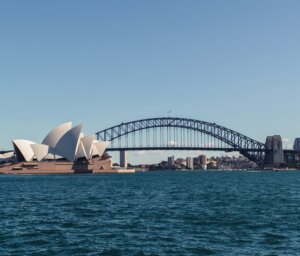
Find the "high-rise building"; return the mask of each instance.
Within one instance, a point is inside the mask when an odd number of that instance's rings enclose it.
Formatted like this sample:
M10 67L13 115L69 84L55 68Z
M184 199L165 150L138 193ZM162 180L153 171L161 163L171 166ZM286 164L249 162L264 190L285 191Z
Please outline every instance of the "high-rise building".
M127 161L128 157L128 152L124 150L120 151L120 166L123 167L127 168L128 162L127 163L128 159Z
M173 156L169 157L168 158L168 166L170 167L175 165L175 157Z
M207 156L205 155L200 155L199 158L200 162L199 160L201 168L201 169L206 170L207 168Z
M186 165L187 169L193 170L194 164L193 166L194 158L192 157L187 157L186 160Z

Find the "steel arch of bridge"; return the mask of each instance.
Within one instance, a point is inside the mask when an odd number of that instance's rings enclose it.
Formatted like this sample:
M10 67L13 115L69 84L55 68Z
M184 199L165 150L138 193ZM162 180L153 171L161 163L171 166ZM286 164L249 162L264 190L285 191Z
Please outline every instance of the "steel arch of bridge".
M156 150L160 149L177 150L193 150L197 149L214 150L237 151L249 159L261 166L264 162L265 146L264 144L233 130L227 128L213 123L198 120L183 118L163 117L161 118L153 118L138 120L120 124L98 132L96 134L97 138L106 141L112 141L128 134L143 130L164 127L171 127L187 129L205 134L215 138L225 143L231 147L229 148L209 148L201 147L193 148L192 146L182 147L165 147L162 145L155 147L151 147L119 148L121 147L110 148L107 150Z

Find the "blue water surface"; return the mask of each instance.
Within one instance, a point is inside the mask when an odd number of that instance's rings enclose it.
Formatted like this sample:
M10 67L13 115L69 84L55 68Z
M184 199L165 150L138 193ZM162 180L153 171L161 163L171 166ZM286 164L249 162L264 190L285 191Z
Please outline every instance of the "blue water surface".
M82 175L56 175L0 176L0 255L208 255L300 255L300 171L280 172L206 172L154 172L130 174Z

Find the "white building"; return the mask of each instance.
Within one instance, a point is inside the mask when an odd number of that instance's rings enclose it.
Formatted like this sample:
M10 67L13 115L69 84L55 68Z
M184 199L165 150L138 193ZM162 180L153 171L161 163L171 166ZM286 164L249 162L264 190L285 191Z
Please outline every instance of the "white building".
M32 141L26 140L13 140L13 144L15 151L16 156L19 162L28 162L34 160L43 161L41 160L46 160L65 159L70 161L74 161L81 159L89 160L96 156L102 156L110 143L106 141L97 141L94 135L86 136L81 132L82 128L82 125L78 125L72 128L72 123L68 122L60 125L53 129L44 139L40 145Z

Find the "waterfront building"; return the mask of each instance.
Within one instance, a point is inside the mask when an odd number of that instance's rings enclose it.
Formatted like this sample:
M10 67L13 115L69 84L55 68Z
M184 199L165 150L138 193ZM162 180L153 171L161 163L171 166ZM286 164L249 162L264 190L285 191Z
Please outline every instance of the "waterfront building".
M218 169L219 168L219 164L218 161L214 160L209 160L207 165L209 168L210 169Z
M194 158L192 157L187 157L186 160L186 165L187 169L193 170L194 166Z
M169 157L168 158L168 165L169 167L173 167L175 164L175 157L173 156Z
M102 156L105 150L110 143L106 141L97 141L94 135L85 136L81 133L82 125L78 125L72 128L72 123L68 122L57 127L50 131L41 144L36 143L32 141L20 139L12 141L17 159L20 162L29 162L35 160L39 161L46 160L52 160L65 159L71 161L75 161L81 159L89 160L96 156Z
M199 160L201 168L201 169L206 170L207 168L207 156L205 155L201 155L199 156Z
M63 173L86 172L97 172L112 171L119 172L123 170L112 170L111 162L111 158L105 151L110 142L96 140L94 135L85 136L81 131L82 129L82 125L78 125L72 128L72 123L68 122L58 126L51 131L44 139L41 144L29 140L17 139L12 141L14 152L10 152L10 154L0 155L0 162L14 161L12 165L0 165L0 173L13 173L16 171L22 171L22 173ZM15 156L15 160L14 160L13 155Z
M120 151L120 167L124 167L126 168L128 164L128 152L124 150Z

